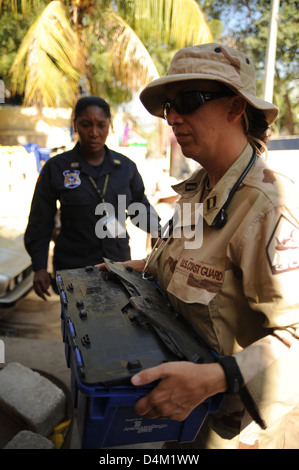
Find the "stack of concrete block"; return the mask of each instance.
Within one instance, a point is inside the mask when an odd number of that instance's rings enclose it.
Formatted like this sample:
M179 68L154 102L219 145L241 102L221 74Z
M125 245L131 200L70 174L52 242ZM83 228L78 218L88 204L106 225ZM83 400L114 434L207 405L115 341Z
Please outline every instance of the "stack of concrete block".
M20 428L40 435L46 437L52 433L55 426L65 420L66 406L66 397L63 391L52 382L40 374L18 363L10 363L0 371L0 410L15 421L20 423Z
M39 434L30 431L24 430L19 432L16 436L14 436L12 440L8 442L3 449L8 449L12 450L19 449L54 449L55 447L54 443L45 437Z

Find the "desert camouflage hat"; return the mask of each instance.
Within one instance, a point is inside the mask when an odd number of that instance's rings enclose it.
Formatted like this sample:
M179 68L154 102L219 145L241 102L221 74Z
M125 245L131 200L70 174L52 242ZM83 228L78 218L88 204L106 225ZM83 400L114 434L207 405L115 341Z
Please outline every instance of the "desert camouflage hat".
M273 123L277 117L279 110L275 105L261 99L256 96L256 76L253 61L242 52L232 48L216 43L209 43L200 45L192 46L181 49L175 54L171 62L166 76L157 79L147 85L140 95L140 100L148 111L153 115L159 117L163 117L163 103L167 97L167 85L174 82L203 79L206 80L215 80L224 84L229 87L232 91L241 96L254 107L263 111L266 119L269 125Z

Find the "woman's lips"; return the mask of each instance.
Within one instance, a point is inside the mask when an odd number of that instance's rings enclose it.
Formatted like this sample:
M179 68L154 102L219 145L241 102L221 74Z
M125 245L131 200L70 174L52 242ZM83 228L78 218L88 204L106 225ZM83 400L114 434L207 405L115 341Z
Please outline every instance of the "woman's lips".
M178 133L176 134L175 135L175 136L177 140L178 141L182 141L186 140L189 136L189 134Z
M100 145L100 142L96 141L90 141L89 140L88 145L92 146L96 146Z

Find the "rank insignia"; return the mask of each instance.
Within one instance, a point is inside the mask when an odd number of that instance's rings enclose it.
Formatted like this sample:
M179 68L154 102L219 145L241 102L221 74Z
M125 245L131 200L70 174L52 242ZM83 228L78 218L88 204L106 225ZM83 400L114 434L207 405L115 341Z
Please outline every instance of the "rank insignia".
M64 186L67 188L72 189L78 187L81 183L80 176L79 178L80 172L79 170L67 170L63 172L64 178Z

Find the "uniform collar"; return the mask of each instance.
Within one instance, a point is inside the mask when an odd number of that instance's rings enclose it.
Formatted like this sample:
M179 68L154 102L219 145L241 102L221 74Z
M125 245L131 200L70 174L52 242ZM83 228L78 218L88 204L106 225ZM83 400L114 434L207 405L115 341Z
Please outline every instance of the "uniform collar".
M71 162L74 163L79 163L79 167L80 171L96 179L99 175L96 169L84 159L80 153L80 144L78 143L74 146L74 151L77 162ZM113 157L112 153L109 148L105 145L104 147L105 151L105 157L102 164L101 168L100 175L104 175L113 171L113 169L121 164L121 162Z
M203 202L203 216L208 225L211 225L216 216L228 198L229 194L235 183L250 161L252 154L252 148L249 143L247 145L239 157L227 171L210 192ZM204 188L204 185L207 179L207 172L203 169L199 169L188 179L172 187L176 192L182 196L181 201L195 198L196 202L200 202L200 198Z

